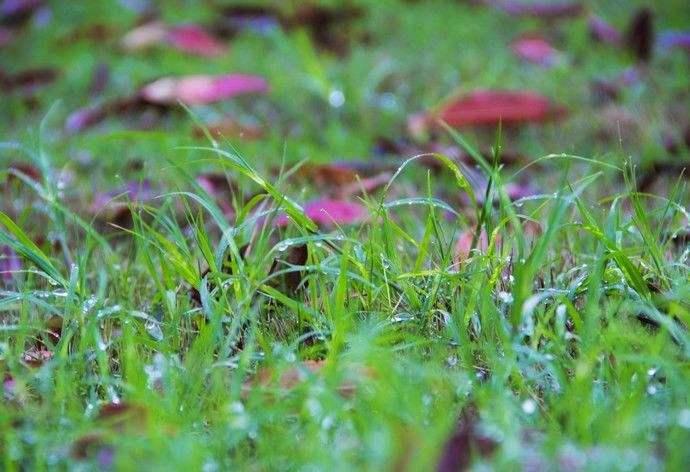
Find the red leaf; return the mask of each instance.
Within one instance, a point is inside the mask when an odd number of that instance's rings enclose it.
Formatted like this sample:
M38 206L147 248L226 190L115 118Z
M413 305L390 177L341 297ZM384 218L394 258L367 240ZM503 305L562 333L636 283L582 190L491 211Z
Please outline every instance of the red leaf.
M151 103L171 105L180 101L190 105L207 104L224 100L240 95L252 93L264 93L268 91L268 85L264 78L258 76L239 74L230 74L217 76L199 75L187 76L179 78L166 77L155 81L143 87L140 92L142 99Z
M368 215L366 208L360 204L343 200L327 199L319 199L306 204L304 208L304 213L319 226L328 227L336 224L341 225L354 224L363 221ZM286 214L281 214L276 219L275 224L280 227L288 226L289 220Z
M555 118L564 111L553 105L549 99L534 92L526 91L478 90L451 101L440 109L435 116L451 126L456 127L479 125L487 125L496 126L500 122L511 125L527 123L544 122Z
M588 20L588 27L591 37L597 41L604 43L617 45L621 43L622 39L622 35L620 31L600 17L596 16L591 16Z
M525 36L514 41L511 45L512 51L519 57L525 61L544 66L549 66L555 64L558 58L559 53L549 42L542 38L536 37Z
M170 28L167 34L167 39L168 43L177 49L192 54L209 57L221 55L226 52L226 47L199 26L193 25L183 25Z

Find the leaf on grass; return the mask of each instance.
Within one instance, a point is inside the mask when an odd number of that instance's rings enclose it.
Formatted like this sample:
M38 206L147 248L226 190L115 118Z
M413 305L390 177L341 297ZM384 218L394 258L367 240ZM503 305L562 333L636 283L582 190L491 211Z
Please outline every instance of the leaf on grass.
M468 229L461 232L455 245L454 258L454 262L456 265L460 265L469 259L473 255L472 253L473 249L481 254L486 253L489 246L489 241L485 230L483 228L473 248L472 245L475 233L475 229ZM500 236L498 239L500 242Z
M368 216L368 212L364 206L355 202L325 198L312 201L304 205L304 213L313 221L321 227L331 227L335 225L344 225L355 224L364 221ZM278 227L286 227L290 221L287 215L281 214L276 218L275 223Z
M255 377L246 382L243 387L243 394L248 394L253 390L257 388L265 388L276 386L281 390L285 391L294 389L310 377L316 375L323 375L323 370L328 365L326 360L305 360L294 366L291 366L276 376L274 370L267 368L259 369ZM352 366L347 372L344 380L337 386L337 390L340 395L346 398L351 398L356 394L357 388L357 381L362 378L373 378L374 374L373 370L369 368L361 366Z
M4 24L18 24L23 22L30 18L34 11L43 4L43 0L4 0L0 5L0 21Z
M16 36L13 30L0 26L0 48L7 46L13 42Z
M525 61L546 67L554 65L558 60L560 53L545 39L539 36L529 35L516 39L511 45L512 51L520 58Z
M109 117L123 117L129 126L136 128L150 128L157 120L160 114L166 112L170 107L146 102L136 95L135 96L118 99L103 103L99 105L93 105L82 108L75 111L69 115L65 123L65 130L69 133L75 133L83 131L98 124L105 119Z
M161 43L165 40L167 32L167 26L161 22L157 21L152 21L137 27L127 33L121 40L121 44L124 49L130 51L137 51L148 48Z
M444 446L436 468L437 472L455 472L468 470L471 465L473 457L477 455L484 458L491 456L498 446L496 440L485 435L481 431L479 426L480 420L476 407L471 404L465 406L461 411L454 430Z
M133 204L148 202L154 199L156 195L149 180L130 182L120 188L110 191L97 193L94 197L93 201L89 209L91 214L97 216L101 221L108 222L123 227L127 227L131 225L131 219L130 206Z
M625 37L625 45L633 54L638 61L647 62L651 59L654 45L654 38L655 36L653 22L653 14L650 8L640 8L634 15L627 30Z
M658 43L657 43L660 48L664 50L669 50L677 48L682 49L689 53L690 53L690 31L664 31L659 34Z
M21 270L22 269L21 260L15 251L9 245L0 245L0 279L6 283L10 283L13 279L13 274Z
M209 131L212 137L217 138L237 138L245 140L255 140L263 138L265 134L264 129L257 125L252 125L244 124L237 120L231 118L227 118L220 121L213 122L205 126L205 129ZM194 138L202 139L206 137L205 130L197 125L192 131Z
M608 22L602 18L594 15L591 15L588 20L588 28L590 36L596 41L607 44L618 45L622 43L622 33Z
M140 96L147 102L166 105L176 105L179 101L189 105L208 104L229 99L240 95L256 93L266 93L268 89L268 84L265 79L259 76L240 74L228 74L215 76L203 75L196 75L180 77L164 77L146 85L140 90Z
M29 69L13 74L7 74L0 69L0 83L2 90L6 93L17 91L23 95L28 96L34 95L38 90L54 82L57 78L59 74L57 70L53 68L44 67L42 68Z
M215 29L221 34L225 36L234 36L243 31L250 31L258 33L266 33L280 28L280 12L276 9L269 6L259 5L229 5L223 7L220 12L218 22Z
M31 367L35 368L40 367L46 362L53 358L53 352L43 347L35 346L23 352L22 359L23 363Z
M94 460L102 469L110 469L115 459L115 447L109 442L113 434L127 434L138 433L145 428L148 417L148 412L143 406L122 402L120 403L109 403L102 405L96 420L101 429L84 435L74 441L70 450L72 458L79 460Z
M166 36L167 43L178 50L195 55L208 57L218 56L223 54L227 51L226 47L202 28L196 25L178 25L170 28Z
M525 16L546 19L552 19L569 18L578 16L584 12L584 7L581 2L556 0L552 1L541 1L499 0L488 0L488 3L501 10L513 16Z
M438 119L455 128L484 125L494 127L501 123L505 125L516 125L528 123L543 123L557 118L565 114L565 109L552 103L550 99L531 91L489 90L477 90L448 101L435 111L425 116L423 125L428 127L436 124Z
M189 24L170 26L158 21L153 21L137 27L126 34L121 40L121 44L124 49L130 51L139 51L163 44L167 44L180 51L194 55L205 57L211 57L220 55L226 52L227 48L217 39L210 34L203 28L197 25Z

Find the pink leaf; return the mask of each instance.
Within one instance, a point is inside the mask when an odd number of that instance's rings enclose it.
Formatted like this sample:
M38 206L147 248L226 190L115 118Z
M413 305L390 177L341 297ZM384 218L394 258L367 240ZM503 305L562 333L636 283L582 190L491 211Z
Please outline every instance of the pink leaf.
M22 270L21 262L18 256L10 246L0 246L0 279L7 283L11 282L13 277L13 273Z
M547 98L536 93L529 91L478 90L451 101L440 109L437 113L437 117L454 127L460 127L478 125L489 125L496 126L500 121L504 124L517 124L549 121L561 114L563 110L556 106Z
M193 25L182 25L170 28L167 34L167 42L177 49L192 54L210 57L220 55L226 52L226 47L199 26Z
M305 204L304 213L318 225L324 227L329 227L335 225L343 225L354 224L365 220L368 214L366 208L360 204L344 200L328 199L318 199ZM284 227L288 225L289 221L287 215L281 214L276 218L275 223L278 227Z
M525 36L514 41L511 45L512 51L520 58L528 62L544 66L554 65L557 61L559 53L549 42L542 38L533 36Z
M268 91L268 84L262 77L250 75L236 74L227 74L229 75L212 76L203 75L187 76L179 78L166 77L155 81L143 87L140 92L141 97L146 101L158 104L174 104L178 101L191 105L202 104L207 104L224 100L240 95L252 93L264 93Z
M511 15L526 16L548 19L554 19L578 16L585 10L581 3L573 1L541 1L535 2L531 1L509 0L489 0L489 3L495 7Z
M603 43L617 45L622 42L622 35L620 31L607 22L603 18L596 16L590 16L588 22L588 26L591 37L596 40Z

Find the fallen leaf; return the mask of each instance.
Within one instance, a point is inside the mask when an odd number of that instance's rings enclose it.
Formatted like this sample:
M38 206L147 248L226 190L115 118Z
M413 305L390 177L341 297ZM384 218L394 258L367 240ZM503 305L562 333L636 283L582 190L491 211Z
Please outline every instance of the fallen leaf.
M543 66L552 66L558 61L559 53L546 39L536 36L524 36L514 41L511 45L512 51L520 58L528 62Z
M30 18L34 11L43 4L43 0L4 0L0 5L0 21L5 24L18 24L23 22Z
M455 245L454 258L454 263L459 266L471 257L473 249L482 254L486 252L489 246L489 241L485 230L483 228L473 248L472 244L475 234L475 229L471 229L463 230L460 234Z
M647 62L651 59L654 43L654 37L653 14L649 8L641 8L636 12L631 21L625 36L625 45L633 54L638 61Z
M0 25L0 48L4 47L10 44L14 41L15 37L14 31L8 28L2 27Z
M239 138L245 140L255 140L263 138L265 134L263 128L257 125L247 125L231 118L227 118L217 122L210 123L205 127L214 138ZM201 139L206 137L204 130L199 126L193 128L193 137Z
M555 119L564 114L565 110L555 105L547 98L531 91L483 90L477 90L455 99L450 100L434 112L426 115L425 120L425 126L432 126L439 119L456 128L481 125L496 126L500 123L507 125L515 125L527 123L540 123Z
M347 54L351 41L364 39L361 37L357 37L357 33L352 30L352 23L363 17L364 11L362 7L346 4L342 4L332 7L315 3L304 2L297 9L293 15L284 19L283 24L288 28L307 28L316 47L333 52L341 56Z
M97 105L88 106L77 110L71 113L68 117L65 123L65 130L70 133L77 133L96 125L107 118L116 116L123 117L127 124L132 127L146 129L155 124L160 114L165 112L171 107L147 102L142 99L138 96L134 96L110 101Z
M271 387L276 383L279 390L292 390L311 376L316 375L322 375L323 370L328 365L326 360L306 360L298 363L297 365L289 367L277 376L273 370L268 368L263 368L258 370L257 374L243 385L243 393L246 395L254 389ZM357 392L357 380L364 378L372 378L376 376L373 370L364 366L351 366L347 373L346 378L337 388L338 393L345 398L350 398Z
M690 31L665 31L659 34L658 43L659 47L665 50L670 50L675 48L682 49L690 53Z
M588 18L588 27L590 35L594 40L607 44L618 45L622 43L622 35L620 31L600 17L593 15Z
M23 353L22 357L22 361L27 365L35 368L40 367L46 362L53 358L53 352L43 347L37 346L28 349Z
M226 47L202 28L195 25L181 25L172 27L166 33L166 41L173 47L181 51L192 54L201 56L210 57L221 55L227 51Z
M3 280L7 284L13 281L14 273L19 271L22 269L21 260L14 250L8 246L4 245L0 247L0 280Z
M110 71L108 65L103 63L98 63L95 67L92 74L92 79L89 87L89 91L91 95L95 97L100 95L104 92L107 87L110 77Z
M374 176L363 178L334 190L334 196L340 199L346 199L363 193L365 194L369 194L383 187L389 183L393 175L391 172L383 172Z
M364 221L368 215L366 208L361 204L344 200L326 199L313 200L304 206L304 213L313 221L318 225L322 227L331 227L335 225L344 225L355 224ZM281 214L275 219L275 224L279 227L286 227L289 223L289 219L286 214Z
M547 19L555 19L573 17L578 16L584 12L584 7L580 2L568 1L543 1L539 2L510 0L488 0L489 4L511 15L518 16L526 16Z
M476 408L472 403L464 407L460 413L454 430L444 446L436 468L437 472L455 472L469 470L472 460L475 455L482 457L489 457L498 447L497 441L483 434L479 428L480 419Z
M266 33L280 28L280 12L274 8L266 6L254 5L230 5L222 8L216 29L222 34L226 36L233 36L243 31L251 31L259 33Z
M18 91L27 96L35 94L39 89L52 83L58 78L58 72L56 69L46 67L26 70L13 74L7 74L0 70L0 83L4 92Z
M268 85L265 79L259 76L239 74L227 74L229 75L210 76L204 75L186 76L178 78L166 77L157 80L143 87L140 92L140 96L146 101L151 103L169 105L175 104L179 101L189 105L208 104L228 99L240 95L255 93L267 93Z
M137 27L130 31L122 38L120 43L125 50L132 51L137 51L148 48L161 43L165 41L168 30L165 24L159 21L152 21Z
M130 211L130 207L134 204L147 202L155 198L156 195L150 181L144 179L143 181L129 182L123 187L110 191L97 193L89 209L91 214L98 217L99 220L117 225L117 226L126 227L130 225L132 220Z

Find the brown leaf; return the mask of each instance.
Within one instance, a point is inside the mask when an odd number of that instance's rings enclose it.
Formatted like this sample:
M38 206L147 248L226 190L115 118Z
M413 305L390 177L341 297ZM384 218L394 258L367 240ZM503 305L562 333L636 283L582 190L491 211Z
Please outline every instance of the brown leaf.
M22 361L27 365L35 368L40 367L46 362L52 359L54 354L50 351L42 347L35 346L28 349L23 353L22 357Z
M208 104L228 99L240 95L256 93L267 93L268 85L265 79L258 76L238 74L217 75L219 76L198 75L186 76L177 78L165 77L148 84L141 89L140 95L145 101L156 104L169 105L176 105L178 101L189 105Z
M625 43L627 47L633 54L638 61L644 62L648 62L651 58L653 50L655 37L653 22L653 14L650 8L641 8L636 12L631 21L625 36Z
M41 88L53 83L59 75L55 68L40 68L24 70L15 74L6 74L0 69L0 83L4 92L18 91L24 95L30 96L34 94Z
M322 375L323 370L328 365L326 360L306 360L288 368L280 374L277 378L273 370L266 368L259 369L254 378L246 382L243 386L243 393L246 395L256 388L269 388L273 386L277 383L277 387L281 390L292 390L313 375ZM370 368L363 366L353 366L349 370L344 381L338 385L337 390L340 395L346 398L350 398L357 392L357 380L363 378L371 378L375 377L375 372Z
M497 442L480 431L479 425L480 419L476 406L469 404L464 407L460 413L455 429L444 446L436 468L437 472L455 472L469 470L474 456L487 457L491 456L498 446Z

